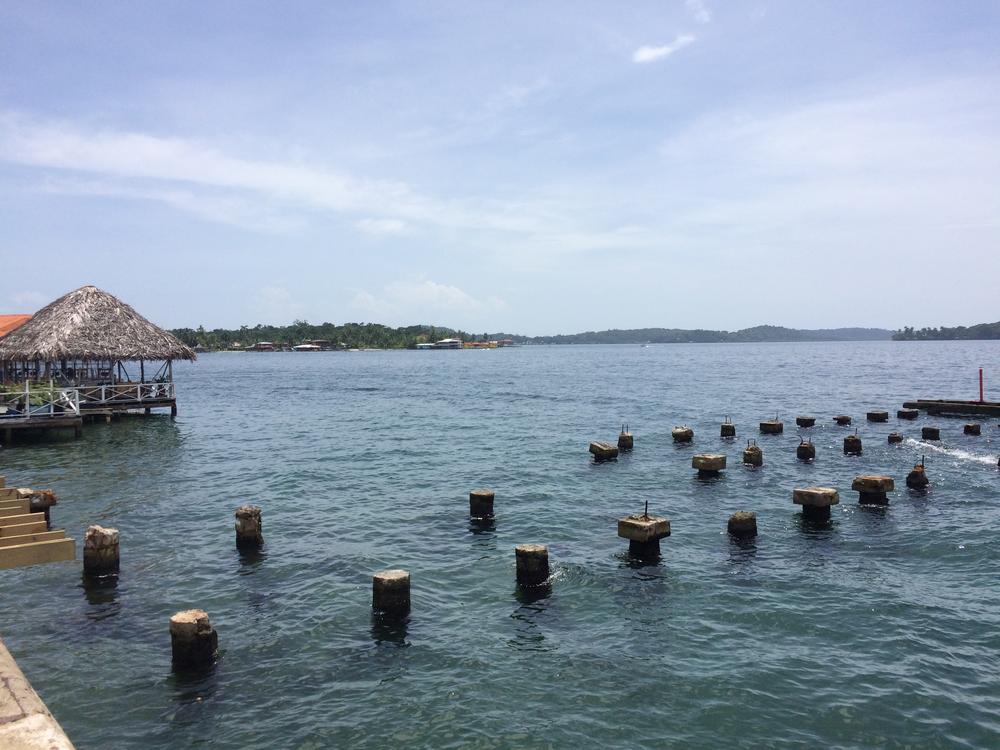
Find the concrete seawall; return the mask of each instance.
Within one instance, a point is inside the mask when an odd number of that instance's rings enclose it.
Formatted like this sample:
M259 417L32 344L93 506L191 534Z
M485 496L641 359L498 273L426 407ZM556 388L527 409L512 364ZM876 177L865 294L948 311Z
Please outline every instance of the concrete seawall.
M0 748L7 750L74 750L73 745L32 687L0 639Z

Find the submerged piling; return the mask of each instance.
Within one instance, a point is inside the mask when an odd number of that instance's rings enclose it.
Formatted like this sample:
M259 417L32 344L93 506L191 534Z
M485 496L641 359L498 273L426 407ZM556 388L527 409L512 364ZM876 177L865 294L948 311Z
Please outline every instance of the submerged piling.
M515 547L516 567L516 580L518 585L524 587L532 587L544 584L549 577L550 573L547 547L539 544L522 544Z
M852 417L847 415L838 415L834 417L835 423L840 426L848 426L852 424Z
M401 569L392 569L378 572L373 575L372 584L372 606L374 610L385 615L392 616L404 615L410 611L410 585L411 581L409 572Z
M670 521L665 518L648 515L648 510L642 514L630 515L618 520L617 527L617 536L629 540L629 555L635 558L645 560L654 560L660 558L660 540L669 536L671 532Z
M734 438L736 435L736 430L735 426L731 421L728 415L720 427L720 438Z
M718 476L720 472L726 468L726 456L721 454L698 454L692 457L692 468L697 469L699 478L708 478Z
M763 450L758 446L754 440L748 440L747 448L743 452L743 464L748 466L759 467L763 464Z
M796 416L796 424L798 427L809 428L814 426L816 421L815 417L807 416Z
M487 489L477 489L470 492L469 497L470 517L474 519L490 519L494 517L494 505L495 493Z
M621 430L619 434L617 444L619 451L626 452L633 450L634 441L632 435L629 430L629 426L627 424L622 426Z
M855 434L845 437L843 443L843 451L845 455L853 455L857 456L862 454L862 441L856 431Z
M170 618L169 629L171 638L172 660L175 669L203 669L214 664L218 646L218 637L205 610L193 609L176 613Z
M775 419L760 422L759 427L760 433L765 434L779 434L783 433L783 424L776 415Z
M922 436L922 439L929 441L940 441L940 428L934 427L923 427L921 432Z
M963 430L965 435L976 436L981 436L981 425L978 423L969 423L964 425L964 429Z
M751 538L757 536L757 526L755 513L747 511L738 511L730 516L727 525L727 531L732 536L741 539Z
M240 548L257 548L263 544L262 529L262 511L259 506L251 505L243 505L235 511L236 546Z
M889 434L887 439L889 444L896 444L904 442L904 437L901 433L897 432L893 432Z
M589 451L594 457L595 462L599 463L616 459L619 454L619 449L609 443L601 441L595 441L590 443L589 447Z
M801 440L799 445L797 446L796 453L797 458L802 461L815 461L816 453L815 445L811 441Z
M839 494L836 489L825 487L809 487L793 490L793 503L801 506L804 518L814 521L827 521L830 517L830 507L839 503Z
M866 417L869 422L887 422L889 418L889 414L887 411L879 410L867 412Z
M887 505L889 501L886 493L894 490L894 481L891 477L879 475L862 475L855 478L852 484L852 490L859 492L859 504Z
M671 434L675 443L688 443L692 441L694 434L693 429L687 426L680 426L673 428Z
M907 476L905 482L907 487L911 489L921 490L925 489L929 484L929 480L926 474L923 457L921 462L914 465L913 469Z
M97 525L90 525L86 531L84 538L83 561L84 572L88 575L99 576L118 572L120 568L119 546L119 530L111 528L107 528Z
M919 416L919 411L916 409L909 409L905 408L897 411L897 418L905 420L916 420Z

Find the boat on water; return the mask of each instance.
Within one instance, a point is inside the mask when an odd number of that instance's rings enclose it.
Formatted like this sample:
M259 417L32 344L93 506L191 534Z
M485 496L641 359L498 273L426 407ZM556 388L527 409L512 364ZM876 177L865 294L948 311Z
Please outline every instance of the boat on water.
M456 349L463 349L463 343L460 339L454 338L447 338L435 342L419 343L415 346L419 350Z
M294 352L316 352L323 351L323 349L320 345L308 343L304 343L299 345L294 346L290 349Z

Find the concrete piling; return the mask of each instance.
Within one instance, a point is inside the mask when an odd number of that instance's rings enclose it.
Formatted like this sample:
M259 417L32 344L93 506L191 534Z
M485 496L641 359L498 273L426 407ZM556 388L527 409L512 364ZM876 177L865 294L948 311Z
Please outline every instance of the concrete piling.
M609 443L601 441L595 441L590 443L589 447L589 451L594 457L595 462L603 462L616 459L619 454L619 449Z
M759 467L763 465L763 450L752 440L748 440L747 448L743 452L743 463L748 466Z
M843 450L845 455L862 455L862 441L856 431L855 434L845 437L843 443Z
M901 433L897 432L893 432L888 435L888 444L896 444L904 442L904 437Z
M728 415L720 427L720 438L734 438L736 435L736 430L735 426L731 421Z
M878 410L867 412L866 417L869 422L887 422L889 418L888 411Z
M719 454L698 454L692 457L692 467L698 471L699 478L708 478L718 476L720 472L726 468L726 456Z
M550 576L547 546L537 544L522 544L515 547L516 565L516 579L519 586L526 587L538 586L544 584Z
M24 489L22 488L17 490L19 499L27 498L29 501L29 512L33 513L40 512L44 513L46 524L51 529L50 508L58 503L55 493L51 490L42 489L44 490Z
M660 557L660 539L667 537L671 534L670 521L665 518L645 514L630 515L618 520L617 535L622 538L629 540L629 555L635 558L645 560L654 560Z
M169 629L171 638L172 660L175 669L190 670L201 670L211 666L215 662L218 646L218 637L205 611L198 609L192 609L176 613L170 618Z
M260 507L253 505L242 505L235 512L236 545L240 548L257 548L263 544L262 529L262 511Z
M907 487L911 489L921 490L925 489L929 484L929 480L926 474L923 460L919 463L914 465L913 469L907 476L905 482Z
M852 424L852 417L847 415L838 415L834 417L835 423L839 426L848 426Z
M411 581L409 572L401 569L392 569L378 572L373 575L372 584L372 606L375 611L390 616L406 615L410 609L410 587Z
M805 416L796 416L796 424L798 427L809 428L814 426L816 421L815 417Z
M694 432L692 428L685 426L674 427L671 433L675 443L688 443L693 440Z
M727 531L732 536L741 539L751 538L757 536L757 526L755 513L746 511L738 511L730 516L727 525Z
M852 484L852 490L859 492L859 504L887 505L889 501L886 493L894 490L894 481L891 477L879 475L863 475L855 478Z
M619 451L624 452L633 451L634 442L633 435L630 433L628 425L623 425L619 434L617 443Z
M801 440L799 445L797 446L796 453L797 458L802 461L815 461L816 453L815 445L811 441Z
M916 409L908 409L904 408L897 411L897 418L904 420L916 420L919 416L919 411Z
M804 518L814 521L828 521L830 517L830 507L839 503L839 494L836 489L825 487L809 487L793 490L793 503L801 506Z
M977 423L969 423L964 425L964 434L972 436L981 436L981 425Z
M940 429L936 427L923 427L921 431L922 439L929 441L940 441Z
M760 433L765 434L779 434L783 433L783 423L776 416L774 420L769 420L760 422L759 427Z
M494 516L494 503L495 493L487 489L477 489L470 492L469 499L470 513L470 517L474 519L492 519Z
M119 546L119 530L111 528L107 528L97 525L90 525L86 531L84 539L83 560L84 572L88 575L99 576L118 572L120 567Z

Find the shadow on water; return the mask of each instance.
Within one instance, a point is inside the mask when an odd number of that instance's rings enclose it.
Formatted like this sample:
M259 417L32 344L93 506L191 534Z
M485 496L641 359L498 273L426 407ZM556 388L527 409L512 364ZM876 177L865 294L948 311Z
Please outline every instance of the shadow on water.
M838 524L832 518L820 520L807 517L803 513L798 513L795 517L798 528L805 536L819 540L828 540L832 538L836 532Z
M495 518L470 518L468 526L468 530L475 536L481 536L486 539L490 539L494 536L496 528L496 523Z
M409 646L408 635L409 615L399 616L391 616L384 613L374 612L371 618L371 636L373 641L377 646L386 645L401 647Z
M267 559L267 555L262 547L252 546L238 546L236 548L240 567L238 573L240 575L252 575L260 568Z
M539 586L525 587L518 586L515 590L515 597L520 605L510 614L515 626L515 636L507 642L513 649L529 651L547 651L551 648L545 644L545 636L539 626L539 620L545 613L549 605L552 592L551 584L547 582Z
M118 581L119 577L117 573L99 576L90 575L83 573L80 584L90 608L85 614L87 618L93 621L100 621L119 614L122 605L118 600Z

